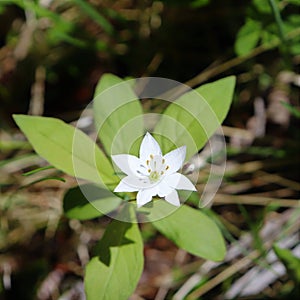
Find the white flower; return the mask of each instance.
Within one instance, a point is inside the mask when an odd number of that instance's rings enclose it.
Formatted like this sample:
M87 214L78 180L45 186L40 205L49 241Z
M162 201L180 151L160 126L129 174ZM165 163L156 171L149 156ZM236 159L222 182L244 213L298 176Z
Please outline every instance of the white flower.
M114 162L127 176L123 178L113 192L137 192L137 206L140 207L151 201L153 196L165 197L166 201L176 206L180 206L179 198L176 189L183 190L187 190L196 191L195 187L189 179L183 175L177 172L181 168L185 158L186 152L186 147L183 146L172 151L163 156L159 145L153 137L147 132L142 141L140 148L140 157L125 154L113 155L112 158Z

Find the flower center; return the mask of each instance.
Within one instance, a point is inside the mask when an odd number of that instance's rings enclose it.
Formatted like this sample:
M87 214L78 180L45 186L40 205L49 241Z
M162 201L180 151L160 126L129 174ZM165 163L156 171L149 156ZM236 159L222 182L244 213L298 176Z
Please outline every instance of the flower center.
M156 182L160 179L161 175L156 171L152 171L149 176L151 182Z
M165 159L160 155L155 155L155 156L151 154L150 157L150 159L146 161L146 164L148 169L147 170L149 174L149 178L152 183L157 182L158 182L165 173L169 168L169 166L165 164Z

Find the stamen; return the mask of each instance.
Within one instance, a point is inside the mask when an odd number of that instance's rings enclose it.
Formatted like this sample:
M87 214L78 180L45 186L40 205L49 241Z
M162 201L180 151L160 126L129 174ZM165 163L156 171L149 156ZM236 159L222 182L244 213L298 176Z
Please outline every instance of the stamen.
M148 166L150 161L148 160L147 160L146 163Z
M163 173L165 172L161 171L161 175L165 174Z
M153 154L150 154L150 158L153 159L154 158Z
M165 168L165 170L168 170L169 168L168 164Z
M163 157L162 162L163 165L165 163L165 159Z
M151 169L148 169L148 172L151 173Z

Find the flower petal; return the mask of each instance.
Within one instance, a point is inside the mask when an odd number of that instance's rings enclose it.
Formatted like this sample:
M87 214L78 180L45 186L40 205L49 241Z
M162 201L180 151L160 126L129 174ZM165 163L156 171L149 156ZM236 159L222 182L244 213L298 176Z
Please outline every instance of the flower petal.
M118 185L114 190L114 192L133 192L138 191L138 189L134 187L130 186L125 183L123 179L122 179Z
M127 175L137 176L139 177L145 175L146 175L147 169L141 162L140 159L132 155L122 154L118 155L112 155L112 159L113 161L118 167L121 171Z
M176 190L172 190L174 191L172 192L165 197L165 200L171 204L176 206L180 206L180 202L177 191Z
M164 180L170 187L181 190L187 190L196 191L196 189L193 183L185 176L179 173L173 173L175 174L167 175L164 179Z
M156 193L157 189L155 188L152 188L148 189L140 190L137 194L137 207L140 207L151 201L153 196L154 196L158 193Z
M142 141L140 148L140 159L143 163L144 162L149 159L150 155L154 155L152 156L158 155L162 156L161 148L160 147L156 140L153 138L151 134L147 132L145 136Z
M131 176L127 176L121 180L129 186L133 187L131 188L135 188L138 190L140 190L150 188L154 186L156 184L151 183L148 177L141 177Z
M183 163L185 159L186 153L186 146L182 146L168 153L164 156L165 162L165 163L168 167L168 169L166 173L171 174L178 171L182 166Z
M174 188L170 187L163 179L157 186L158 190L158 196L160 197L164 197L174 191Z

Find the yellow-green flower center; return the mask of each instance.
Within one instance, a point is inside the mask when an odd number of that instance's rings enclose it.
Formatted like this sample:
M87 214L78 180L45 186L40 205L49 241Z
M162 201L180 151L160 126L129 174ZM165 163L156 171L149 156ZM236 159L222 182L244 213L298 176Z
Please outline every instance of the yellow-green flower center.
M159 181L159 180L161 176L157 171L152 171L149 176L149 178L151 182L155 182Z
M155 155L155 156L151 154L150 157L150 159L146 161L146 164L148 168L149 178L152 183L159 181L161 178L165 173L165 171L169 169L169 166L165 164L165 159L160 155Z

